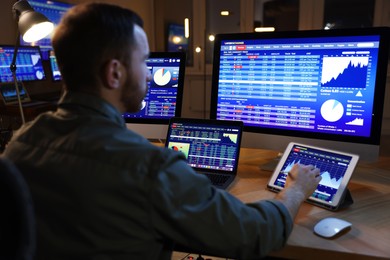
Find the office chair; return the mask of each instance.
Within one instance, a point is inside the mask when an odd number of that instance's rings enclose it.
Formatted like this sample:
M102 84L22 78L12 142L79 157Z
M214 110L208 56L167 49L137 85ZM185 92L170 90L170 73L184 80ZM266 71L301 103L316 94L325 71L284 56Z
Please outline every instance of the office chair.
M27 184L26 184L22 175L13 163L2 157L0 157L0 259L9 260L32 260L35 249L35 225L33 208L31 196Z

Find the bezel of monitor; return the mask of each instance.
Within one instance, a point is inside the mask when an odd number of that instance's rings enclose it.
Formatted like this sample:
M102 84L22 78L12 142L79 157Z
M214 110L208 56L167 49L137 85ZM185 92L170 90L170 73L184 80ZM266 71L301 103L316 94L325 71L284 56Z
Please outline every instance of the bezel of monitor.
M42 60L43 60L39 46L19 46L18 48L16 60L16 72L17 80L25 82L28 81L39 81L46 80L46 76ZM23 52L28 50L32 50L37 55L39 55L39 59L35 66L34 64L32 65L37 68L34 69L35 75L30 74L33 78L21 76L23 66L21 66L20 62L22 58ZM0 82L13 82L13 78L12 73L10 69L10 65L11 65L15 46L9 45L0 45L0 49L6 49L11 55L8 60L9 64L3 64L2 65L3 61L0 62L1 68L0 66L1 72ZM2 78L7 74L8 80ZM39 77L37 73L42 73Z
M275 136L279 136L283 147L293 140L307 143L307 139L314 140L313 145L323 145L331 149L339 149L348 148L343 143L351 144L352 150L359 149L364 149L364 145L375 146L379 154L379 149L382 121L384 101L384 96L386 84L389 41L389 28L385 27L377 27L375 28L341 29L329 30L294 31L288 32L252 33L221 34L216 36L214 47L214 56L211 99L210 114L210 118L218 120L217 115L219 82L220 54L221 42L230 40L235 41L258 40L262 41L282 39L306 39L315 38L319 39L329 37L339 37L360 36L364 37L371 36L378 36L380 42L378 50L377 59L375 79L375 91L374 95L371 119L372 122L369 136L355 136L343 134L337 134L286 129L271 128L263 125L257 126L248 126L244 121L244 131L248 133L246 139L254 138L256 134L264 134L270 137ZM378 155L373 155L365 154L360 158L370 160L375 159ZM247 140L243 144L247 144L251 142ZM256 147L253 143L248 146ZM271 144L270 146L277 146L277 144ZM325 142L317 142L322 139ZM360 152L364 154L365 150ZM282 150L284 148L277 148ZM240 120L238 116L237 120Z
M177 82L175 106L175 110L174 115L170 116L147 116L143 115L143 112L133 113L126 113L122 116L127 124L128 128L136 131L142 134L147 138L154 139L164 139L166 135L167 126L171 117L180 117L181 115L182 107L183 91L185 71L186 56L184 52L151 52L149 58L150 59L155 59L159 58L168 60L171 59L180 60L179 64L178 64L173 67L179 67L179 72ZM150 93L151 88L152 84L155 85L154 80L148 83L148 92L146 99ZM156 125L165 126L159 130ZM149 69L153 69L151 66ZM153 127L147 127L151 125Z

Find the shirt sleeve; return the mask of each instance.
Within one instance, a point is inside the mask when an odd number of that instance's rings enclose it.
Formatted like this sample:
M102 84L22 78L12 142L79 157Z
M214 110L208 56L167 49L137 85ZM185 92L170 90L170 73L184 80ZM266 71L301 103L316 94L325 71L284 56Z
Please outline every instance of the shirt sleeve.
M284 246L292 229L293 222L286 208L279 202L275 200L266 200L248 204L243 203L228 192L212 186L207 177L196 173L182 160L176 157L168 161L164 168L158 172L150 191L151 221L156 232L156 236L162 239L169 239L179 245L199 253L232 258L247 259L259 258L267 255L270 251L278 249Z

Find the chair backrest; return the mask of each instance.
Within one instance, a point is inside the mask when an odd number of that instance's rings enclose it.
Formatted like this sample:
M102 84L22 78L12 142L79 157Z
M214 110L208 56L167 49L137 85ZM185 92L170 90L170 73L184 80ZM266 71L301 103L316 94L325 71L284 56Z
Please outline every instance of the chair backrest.
M33 259L33 255L35 250L35 245L36 241L35 234L35 226L33 206L31 195L28 187L22 175L13 163L2 157L0 157L0 259L15 259L28 260Z

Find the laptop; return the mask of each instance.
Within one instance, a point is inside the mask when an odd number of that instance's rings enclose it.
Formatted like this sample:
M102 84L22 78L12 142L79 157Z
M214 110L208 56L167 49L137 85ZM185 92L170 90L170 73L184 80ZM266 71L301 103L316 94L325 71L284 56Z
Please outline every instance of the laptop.
M5 106L6 105L16 104L18 103L18 99L16 90L14 82L10 83L0 83L0 95L2 100ZM22 103L31 102L30 96L29 95L27 91L22 82L17 82L20 95L20 98Z
M8 106L15 106L19 103L18 100L16 89L13 81L8 83L0 83L0 98L2 101L3 105ZM29 94L23 83L24 82L19 81L18 86L21 103L24 108L29 107L33 107L45 105L51 103L47 101L33 100L31 99Z
M206 175L211 181L214 186L218 188L225 189L233 182L237 174L243 125L242 121L219 120L184 118L174 117L170 119L165 145L167 148L182 152L186 155L187 164L193 168L197 173Z

